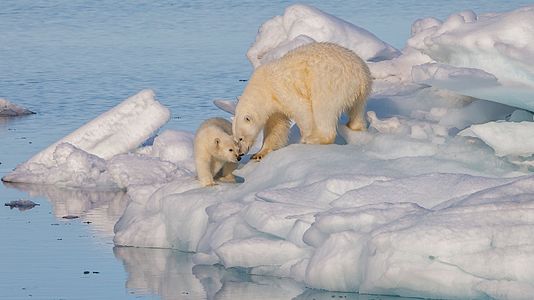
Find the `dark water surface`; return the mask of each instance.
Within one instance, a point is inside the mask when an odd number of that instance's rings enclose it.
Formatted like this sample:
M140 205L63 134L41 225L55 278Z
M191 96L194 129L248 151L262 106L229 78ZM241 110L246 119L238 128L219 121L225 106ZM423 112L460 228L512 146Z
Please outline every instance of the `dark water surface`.
M10 119L0 118L0 177L9 173L15 166L131 95L145 88L154 89L159 100L172 110L172 120L164 127L192 131L207 117L228 115L211 105L214 98L232 98L240 94L252 68L244 56L262 22L281 13L292 1L161 1L1 0L0 5L0 96L35 111L35 115ZM162 249L114 248L112 227L127 203L123 193L85 191L26 185L0 185L0 204L19 199L29 199L41 205L25 211L2 206L0 210L0 299L289 299L293 297L300 299L384 299L388 297L339 294L309 290L297 296L292 293L300 285L283 279L251 277L236 271L228 272L215 267L193 267L188 254ZM397 48L402 48L414 19L426 16L446 17L450 13L471 8L477 12L500 11L518 7L530 1L429 1L425 2L403 1L314 1L307 3L371 31ZM78 216L72 220L63 217Z

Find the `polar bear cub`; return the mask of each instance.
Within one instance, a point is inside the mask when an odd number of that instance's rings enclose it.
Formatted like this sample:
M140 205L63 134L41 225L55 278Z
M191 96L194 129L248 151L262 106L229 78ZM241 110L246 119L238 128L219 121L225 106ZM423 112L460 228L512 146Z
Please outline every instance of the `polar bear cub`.
M364 117L366 101L371 91L372 81L369 69L365 62L351 50L332 43L311 43L292 50L281 58L259 66L253 73L238 102L233 123L233 135L242 153L246 153L254 143L257 136L263 128L264 140L261 150L251 158L260 159L267 154L284 146L287 142L291 120L295 121L301 133L301 143L318 144L334 143L339 116L346 111L350 120L346 125L351 129L357 131L367 129Z
M221 170L222 172L220 180L226 182L235 182L235 178L232 172L237 168L237 163L240 159L239 150L232 137L232 127L231 122L222 118L211 118L202 123L196 133L194 143L194 151L195 161L198 178L203 186L210 186L215 184L214 179Z

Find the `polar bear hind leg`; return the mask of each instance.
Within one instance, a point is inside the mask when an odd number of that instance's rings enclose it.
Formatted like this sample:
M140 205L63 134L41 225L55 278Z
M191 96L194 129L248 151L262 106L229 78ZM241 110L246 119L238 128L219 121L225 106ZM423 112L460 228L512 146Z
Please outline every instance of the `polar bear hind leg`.
M349 122L345 125L349 128L354 131L362 131L366 130L366 123L364 115L365 112L366 100L363 96L360 96L355 99L355 101L350 108L348 112Z
M334 143L336 137L337 131L337 125L339 117L341 113L341 109L339 105L334 105L327 99L322 99L314 98L312 102L313 112L314 125L314 129L313 136L309 139L309 143L316 144L330 144Z

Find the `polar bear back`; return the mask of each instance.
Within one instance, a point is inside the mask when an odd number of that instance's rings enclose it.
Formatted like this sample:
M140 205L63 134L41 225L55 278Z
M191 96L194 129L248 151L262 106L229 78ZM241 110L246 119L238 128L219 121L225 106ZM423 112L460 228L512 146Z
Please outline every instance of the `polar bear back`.
M372 83L370 72L366 63L352 51L333 43L311 43L292 50L281 58L261 66L253 74L250 82L257 81L268 82L275 99L281 102L289 101L290 95L297 94L302 101L312 101L319 98L330 98L334 94L337 99L328 99L328 101L339 102L340 107L346 108L354 101L355 97L367 98L370 92ZM264 83L259 86L266 86Z
M206 129L217 128L229 135L232 135L232 126L231 122L223 118L215 117L216 118L211 118L204 121L200 126L197 131L197 133L206 130Z

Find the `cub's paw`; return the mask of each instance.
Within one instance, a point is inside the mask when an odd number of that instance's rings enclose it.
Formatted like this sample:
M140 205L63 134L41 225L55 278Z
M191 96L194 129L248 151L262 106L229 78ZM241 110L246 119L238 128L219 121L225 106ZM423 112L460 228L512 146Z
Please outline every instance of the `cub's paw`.
M213 186L217 185L217 183L212 180L211 181L207 180L203 181L200 182L202 186L206 187Z
M235 183L236 181L235 176L233 175L229 175L219 178L219 181L226 183Z

